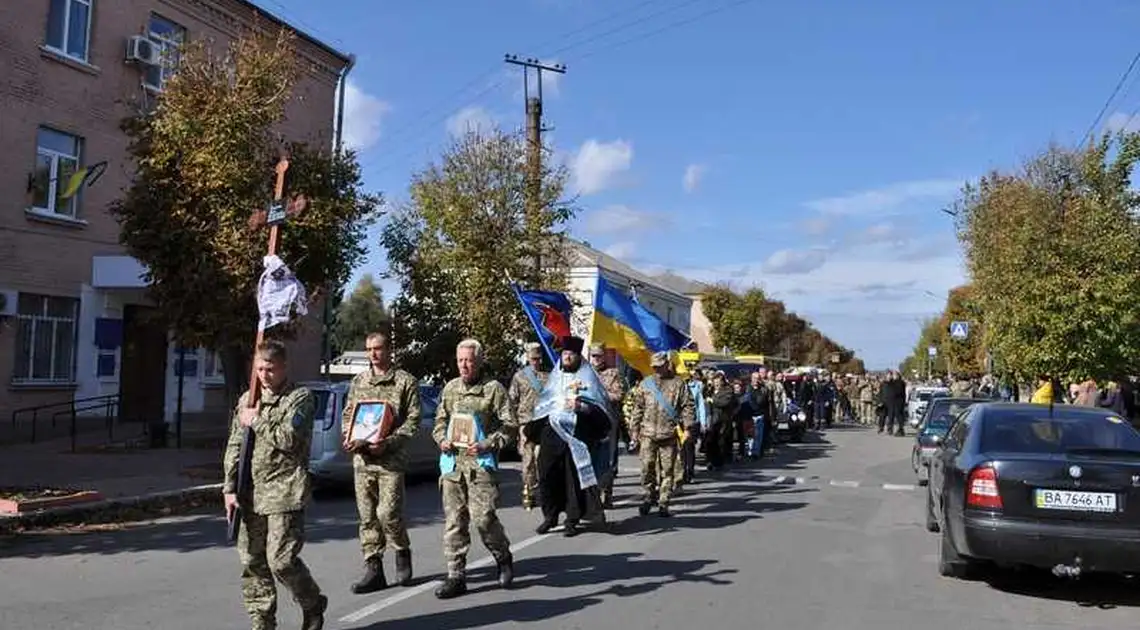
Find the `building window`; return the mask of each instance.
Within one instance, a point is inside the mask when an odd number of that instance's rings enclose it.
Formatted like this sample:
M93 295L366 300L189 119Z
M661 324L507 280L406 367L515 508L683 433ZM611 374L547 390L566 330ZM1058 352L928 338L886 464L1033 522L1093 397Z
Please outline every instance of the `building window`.
M92 0L50 0L47 30L45 43L47 47L68 57L87 62L89 51L92 9Z
M13 381L19 383L68 384L74 382L77 335L76 323L79 301L73 298L47 296L21 293L18 298L17 313L18 330L15 366L13 372Z
M145 67L143 78L144 84L149 88L156 90L161 90L165 84L177 69L179 58L179 49L185 40L185 28L172 21L157 15L151 15L148 26L148 38L152 41L159 51L160 61L158 65Z
M224 378L223 365L219 353L211 351L207 349L202 349L203 356L202 363L203 364L202 377L205 380L222 381Z
M42 127L38 129L35 167L32 184L33 200L33 209L45 214L56 214L71 217L76 216L78 194L67 195L71 177L78 171L81 160L82 139L72 135Z

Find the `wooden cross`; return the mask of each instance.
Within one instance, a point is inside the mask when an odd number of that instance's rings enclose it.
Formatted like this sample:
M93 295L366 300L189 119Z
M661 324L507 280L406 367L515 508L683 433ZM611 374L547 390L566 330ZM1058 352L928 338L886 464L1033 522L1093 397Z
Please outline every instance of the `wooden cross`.
M251 227L260 228L268 223L269 229L269 240L266 256L276 256L280 234L280 226L284 218L295 215L303 211L307 206L307 200L302 194L290 200L284 209L284 216L272 217L269 209L261 209L254 212L250 220ZM275 167L276 176L273 200L273 206L280 206L284 193L285 176L290 166L287 154L282 153ZM255 357L251 370L248 401L246 405L250 408L255 408L260 400L261 389L257 374ZM257 346L261 344L264 339L264 332L259 324L254 347L255 356Z

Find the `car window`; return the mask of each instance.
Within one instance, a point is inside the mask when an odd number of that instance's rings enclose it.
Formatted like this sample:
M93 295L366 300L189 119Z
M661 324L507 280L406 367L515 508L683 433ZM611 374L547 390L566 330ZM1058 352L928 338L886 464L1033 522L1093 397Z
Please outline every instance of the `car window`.
M968 412L957 417L956 421L952 424L948 434L948 442L956 448L960 448L964 443L968 434L973 414Z
M314 428L319 428L322 430L327 430L331 428L332 422L331 414L329 408L330 390L324 389L311 389L314 399L315 406L314 423Z
M1063 453L1076 450L1099 450L1140 452L1140 434L1121 418L1087 413L1067 414L1063 411L1053 414L1036 410L1005 412L987 419L982 435L982 450L1024 453Z
M922 402L929 401L932 397L932 392L918 392L917 396L917 400Z

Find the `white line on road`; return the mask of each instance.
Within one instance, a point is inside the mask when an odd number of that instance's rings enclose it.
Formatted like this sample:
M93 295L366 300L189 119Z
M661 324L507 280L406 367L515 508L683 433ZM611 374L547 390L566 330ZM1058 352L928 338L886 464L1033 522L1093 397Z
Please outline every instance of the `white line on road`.
M912 484L895 484L887 483L882 486L884 490L901 491L911 491L915 489L915 486Z
M429 591L433 590L442 583L442 580L436 580L410 588L390 597L386 598L364 607L339 619L343 623L356 623L385 609ZM550 534L544 534L531 537L511 546L512 555L547 538ZM468 565L468 569L477 569L489 566L494 563L494 557L489 555Z
M847 481L831 480L830 485L834 487L854 488L858 488L860 486L860 482L856 481Z

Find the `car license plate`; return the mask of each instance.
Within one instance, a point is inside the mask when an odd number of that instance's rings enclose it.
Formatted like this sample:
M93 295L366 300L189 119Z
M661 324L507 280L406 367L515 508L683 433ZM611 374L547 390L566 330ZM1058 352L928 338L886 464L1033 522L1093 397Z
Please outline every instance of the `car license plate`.
M1038 489L1035 493L1035 504L1038 509L1051 509L1090 512L1115 512L1117 507L1117 496L1113 493L1104 493Z
M778 429L788 429L790 425L788 424L790 423L778 423L777 428Z

